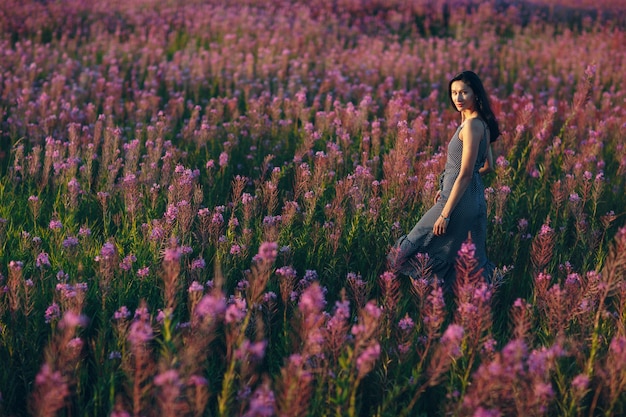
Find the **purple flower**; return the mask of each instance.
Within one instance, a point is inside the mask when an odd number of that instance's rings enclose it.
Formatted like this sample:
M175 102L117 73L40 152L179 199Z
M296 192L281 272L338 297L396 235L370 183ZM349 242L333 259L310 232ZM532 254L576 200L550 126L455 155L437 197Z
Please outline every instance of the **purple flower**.
M206 263L204 259L200 257L198 258L193 260L191 265L191 269L194 270L199 269L203 269L206 267Z
M78 246L79 242L77 238L73 236L68 236L70 237L65 238L62 243L62 246L67 249L70 249L75 247Z
M57 320L61 317L61 313L59 305L57 303L53 303L46 309L45 314L45 322L48 323L53 322L51 321Z
M37 256L36 261L36 266L41 268L45 266L51 266L48 254L46 252L42 252Z
M224 223L224 219L222 214L220 213L214 213L211 221L213 224L220 225Z
M277 294L271 291L270 291L266 293L265 293L263 297L263 301L267 303L273 301L277 299Z
M164 238L165 236L165 230L161 227L157 225L154 225L152 230L150 234L150 240L160 240Z
M409 331L413 329L415 325L412 319L407 315L399 321L398 325L401 330L405 331Z
M111 259L115 256L116 252L116 249L114 244L110 242L106 242L101 249L100 254L100 259L104 259L105 260Z
M132 264L136 261L136 257L132 254L129 254L124 258L120 264L120 269L124 270L125 271L130 271L132 267Z
M173 223L176 219L178 215L178 208L174 205L172 204L168 205L168 206L164 215L165 218L167 223L169 224Z
M150 267L146 266L142 268L141 268L137 271L137 275L141 278L144 278L148 276L150 272L149 268Z
M122 356L121 352L117 351L111 351L108 357L110 359L108 360L121 359L122 357ZM113 414L110 415L113 416Z
M525 231L528 226L529 223L527 219L523 218L518 220L518 229L521 231Z
M114 319L117 320L124 320L129 318L131 314L127 307L125 306L121 306L114 314Z

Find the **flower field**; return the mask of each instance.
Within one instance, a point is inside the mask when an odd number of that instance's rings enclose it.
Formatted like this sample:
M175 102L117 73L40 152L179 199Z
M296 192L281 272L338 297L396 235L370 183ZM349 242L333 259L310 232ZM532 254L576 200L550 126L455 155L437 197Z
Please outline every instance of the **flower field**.
M625 5L615 1L329 0L57 0L4 0L0 8L0 416L220 416L616 416L626 414L626 32ZM431 206L445 162L446 144L461 119L447 99L448 80L463 69L472 69L483 79L504 134L493 145L496 169L485 177L488 212L488 255L498 266L498 279L486 284L474 274L473 244L469 239L459 252L456 287L447 294L428 269L424 254L413 260L423 267L420 277L397 276L386 268L389 248Z

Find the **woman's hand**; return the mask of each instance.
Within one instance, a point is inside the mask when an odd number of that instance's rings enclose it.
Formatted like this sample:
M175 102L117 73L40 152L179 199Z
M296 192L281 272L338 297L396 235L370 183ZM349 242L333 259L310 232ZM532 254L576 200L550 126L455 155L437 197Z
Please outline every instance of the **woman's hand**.
M449 217L447 217L447 218L442 215L440 215L435 222L433 228L433 234L436 236L440 236L445 234L446 233L449 221Z

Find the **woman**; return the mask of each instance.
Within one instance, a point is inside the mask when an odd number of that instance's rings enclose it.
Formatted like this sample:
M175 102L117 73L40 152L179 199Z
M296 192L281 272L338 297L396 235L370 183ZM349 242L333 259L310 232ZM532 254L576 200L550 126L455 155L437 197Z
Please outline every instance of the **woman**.
M487 94L479 77L473 71L463 71L449 82L449 96L452 104L461 115L461 123L449 143L444 174L440 182L440 189L435 198L435 205L429 209L409 233L398 240L388 257L391 269L406 275L413 276L417 273L415 255L419 253L427 254L432 273L443 282L444 287L449 288L454 284L456 258L461 245L470 236L476 247L475 256L486 280L490 280L494 269L486 254L486 239L487 217L483 183L480 174L489 171L493 165L490 143L496 140L500 133L497 121L490 106Z

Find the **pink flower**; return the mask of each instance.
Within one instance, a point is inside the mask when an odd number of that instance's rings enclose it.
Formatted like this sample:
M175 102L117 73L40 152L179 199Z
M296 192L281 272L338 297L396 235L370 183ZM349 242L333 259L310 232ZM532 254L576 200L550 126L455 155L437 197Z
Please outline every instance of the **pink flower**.
M445 331L441 338L441 343L448 344L456 346L460 345L465 333L464 329L462 326L455 324L450 324Z
M36 262L36 266L42 268L45 266L51 266L51 265L48 254L45 252L41 252L37 257Z
M321 287L317 284L314 284L305 289L300 298L298 306L299 310L305 314L310 313L315 313L321 311L325 307L326 303L323 291Z
M204 291L204 286L196 281L193 281L191 285L189 286L188 291L190 293L196 292L200 292Z
M462 243L461 247L458 253L460 257L474 258L475 257L475 253L476 247L474 243L470 241L465 241L467 242Z
M590 379L587 375L583 374L580 374L573 378L571 385L575 392L580 393L582 393L587 390L587 389L589 385Z
M144 278L148 276L150 272L149 268L150 267L146 266L142 268L141 267L138 271L137 269L137 275L142 278Z
M127 338L131 345L135 346L149 342L153 337L153 330L147 318L146 318L141 315L140 316L135 318L135 319L130 326L129 331Z
M263 242L260 246L257 257L261 260L269 263L273 263L275 261L278 254L278 244L275 242Z
M358 372L359 377L363 377L373 369L375 363L380 356L381 348L379 343L375 342L375 343L367 347L359 356L356 361L356 365Z
M222 152L219 156L219 163L218 161L219 166L223 168L224 167L228 165L229 156L226 152Z
M549 235L553 233L554 230L547 224L543 224L541 227L539 234L541 236Z
M154 383L156 386L173 385L178 385L180 381L179 376L177 370L169 369L159 374L154 377Z
M245 299L238 298L234 298L232 302L226 309L225 318L225 323L230 324L237 323L243 320L247 312L247 307Z
M182 255L182 248L177 246L173 246L175 247L169 247L165 249L164 254L164 261L167 262L175 263L179 262Z
M54 219L49 222L49 229L54 230L58 230L62 228L63 226L62 224L59 220L55 219Z
M209 381L205 378L201 376L197 375L191 375L188 379L188 380L189 385L198 386L207 386Z
M233 244L230 249L230 254L233 255L237 255L241 254L241 246L237 244Z
M70 310L64 313L63 317L59 323L59 328L63 329L66 328L84 327L88 324L88 319L86 316L78 314Z
M49 323L60 318L61 317L61 313L59 305L57 303L53 303L46 309L45 314L45 323Z
M485 409L482 407L478 407L474 412L473 417L500 417L502 414L497 410L489 409Z
M270 417L275 415L275 397L273 392L264 383L255 390L250 399L248 411L244 415L244 417Z
M201 318L208 317L216 317L222 314L226 311L227 306L225 301L223 297L219 297L212 294L205 294L200 300L197 305L195 309L194 314Z
M13 271L17 272L22 270L23 266L23 262L19 261L10 261L9 264L9 268Z

